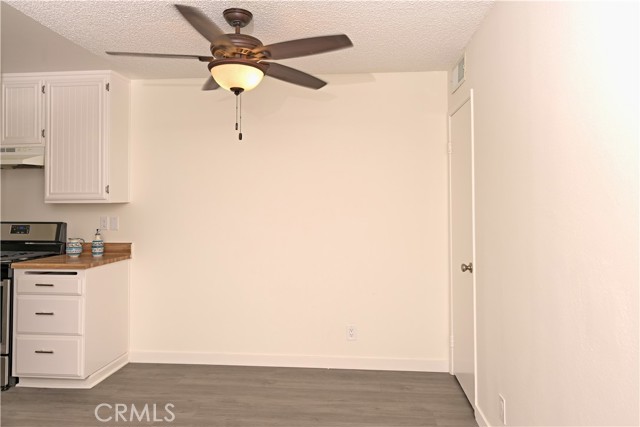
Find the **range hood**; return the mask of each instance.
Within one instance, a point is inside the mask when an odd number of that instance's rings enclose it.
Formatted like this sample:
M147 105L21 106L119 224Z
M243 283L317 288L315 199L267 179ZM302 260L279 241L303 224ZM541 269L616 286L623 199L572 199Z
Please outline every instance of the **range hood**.
M5 146L0 148L0 168L4 169L19 168L42 168L44 165L44 146L16 147Z

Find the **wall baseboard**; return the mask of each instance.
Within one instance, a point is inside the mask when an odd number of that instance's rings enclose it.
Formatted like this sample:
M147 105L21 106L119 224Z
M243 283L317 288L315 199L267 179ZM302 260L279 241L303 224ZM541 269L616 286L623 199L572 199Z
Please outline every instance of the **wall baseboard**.
M133 363L201 364L210 365L288 367L342 369L387 370L429 372L449 372L449 360L371 358L365 357L344 357L300 355L225 353L183 352L175 352L134 350L129 352L129 360Z

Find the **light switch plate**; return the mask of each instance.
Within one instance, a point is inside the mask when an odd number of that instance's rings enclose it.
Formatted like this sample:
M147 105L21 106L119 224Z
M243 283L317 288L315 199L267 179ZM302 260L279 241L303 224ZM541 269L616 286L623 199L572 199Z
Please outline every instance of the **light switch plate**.
M117 231L119 228L119 217L117 216L111 216L113 217L109 217L109 230Z

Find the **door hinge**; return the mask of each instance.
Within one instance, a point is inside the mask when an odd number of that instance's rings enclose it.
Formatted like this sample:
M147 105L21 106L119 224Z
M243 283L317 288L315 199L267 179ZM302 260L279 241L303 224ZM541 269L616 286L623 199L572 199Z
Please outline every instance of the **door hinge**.
M105 188L106 193L109 194L110 190L109 186L108 184Z
M450 155L452 152L452 146L451 142L448 142L447 145L447 151Z
M45 94L45 85L42 85L41 88L42 94Z
M106 83L106 91L110 91L110 83Z
M44 137L45 139L45 129L42 129L41 134L43 139Z

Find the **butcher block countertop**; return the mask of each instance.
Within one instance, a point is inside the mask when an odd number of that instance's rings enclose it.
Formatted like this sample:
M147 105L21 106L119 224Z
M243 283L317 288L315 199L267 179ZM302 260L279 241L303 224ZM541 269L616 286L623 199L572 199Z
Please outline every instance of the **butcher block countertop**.
M83 243L83 253L78 257L71 257L65 254L43 258L12 263L11 268L16 269L87 269L132 258L132 243L104 243L104 255L100 257L93 257L91 253L91 243Z

